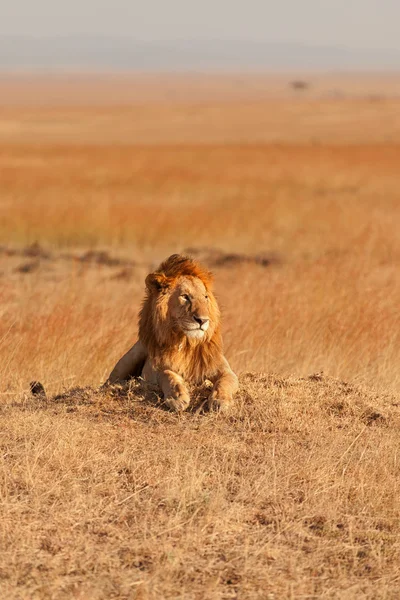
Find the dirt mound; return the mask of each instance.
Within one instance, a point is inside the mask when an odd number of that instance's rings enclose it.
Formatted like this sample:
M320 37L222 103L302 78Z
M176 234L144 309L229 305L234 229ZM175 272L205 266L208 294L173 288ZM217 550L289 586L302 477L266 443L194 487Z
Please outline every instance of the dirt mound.
M80 255L70 254L61 255L62 258L70 259L79 262L84 263L88 263L94 265L105 266L110 267L127 266L131 266L136 265L134 261L111 256L108 251L104 251L90 250Z
M14 248L6 246L0 246L0 255L9 256L9 257L18 256L45 260L49 260L52 258L52 254L44 249L37 241L33 243L22 248Z
M399 405L395 397L376 393L367 389L317 373L304 378L293 377L281 378L271 375L248 373L241 377L241 405L254 414L262 406L264 415L268 417L275 428L287 428L288 424L297 420L297 428L302 421L308 427L313 420L318 421L322 419L334 426L342 427L345 422L353 424L360 421L366 425L377 424L381 425L396 421L400 414Z
M267 267L281 262L280 257L274 253L261 253L253 255L237 253L228 253L213 247L190 247L183 250L183 253L193 257L211 267L233 267L242 264L254 264L263 267Z
M37 242L21 248L14 248L6 246L0 246L0 255L8 257L18 257L32 259L28 262L23 262L14 269L14 273L29 274L37 271L43 262L48 263L54 263L60 261L71 261L90 266L103 266L112 268L119 267L123 267L129 271L137 264L133 260L112 256L107 250L89 250L81 254L73 253L53 253L47 250Z
M345 422L352 423L360 422L366 425L387 425L400 416L400 402L393 396L379 394L355 385L326 376L321 373L311 375L305 378L289 377L251 373L245 373L240 378L240 387L237 395L234 410L226 417L230 423L237 423L246 420L253 430L260 421L271 431L287 431L290 423L303 424L308 428L313 421L322 419L334 426L342 427ZM79 411L88 416L110 416L147 417L153 409L173 415L163 402L158 389L142 380L132 380L126 384L97 388L89 387L76 387L45 399L48 407L69 407L69 412ZM191 405L184 415L189 419L191 414L207 414L207 399L213 386L209 381L205 384L191 389ZM42 385L34 381L34 394L43 400ZM29 396L24 399L32 407Z

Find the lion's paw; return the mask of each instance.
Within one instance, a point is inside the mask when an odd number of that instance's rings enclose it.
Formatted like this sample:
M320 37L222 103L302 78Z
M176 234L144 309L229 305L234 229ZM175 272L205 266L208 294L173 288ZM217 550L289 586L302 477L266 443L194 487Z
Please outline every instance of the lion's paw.
M216 411L225 413L229 411L232 405L233 399L232 397L227 395L216 392L214 392L209 398L208 402L208 406L210 411Z
M184 411L188 408L190 401L190 396L186 393L182 393L174 397L169 397L164 399L166 403L170 409L176 412L180 412Z

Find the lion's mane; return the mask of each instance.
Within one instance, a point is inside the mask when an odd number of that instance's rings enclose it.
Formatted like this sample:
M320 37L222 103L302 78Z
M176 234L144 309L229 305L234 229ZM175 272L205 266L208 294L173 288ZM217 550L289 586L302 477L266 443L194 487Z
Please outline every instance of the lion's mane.
M169 368L181 374L192 382L200 381L218 372L223 355L219 307L212 290L213 280L212 274L190 258L175 254L160 265L159 269L146 277L146 292L139 318L139 338L147 350L150 359L155 367ZM203 282L209 296L210 318L213 326L211 331L200 343L194 342L173 329L168 310L169 292L178 278L184 276L198 278Z

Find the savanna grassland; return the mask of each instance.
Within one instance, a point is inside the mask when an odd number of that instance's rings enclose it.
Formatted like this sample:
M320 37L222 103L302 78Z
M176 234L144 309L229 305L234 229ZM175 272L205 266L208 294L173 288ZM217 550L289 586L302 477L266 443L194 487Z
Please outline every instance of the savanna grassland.
M0 511L0 596L12 599L161 599L399 598L400 590L400 309L400 76L309 76L310 89L292 90L285 76L6 76L0 77ZM111 392L97 390L117 360L135 340L145 274L169 254L184 251L205 262L215 273L217 294L222 308L226 355L241 381L235 408L228 416L198 411L205 390L194 390L194 409L182 415L172 414L141 382ZM29 380L43 381L49 400L30 398Z

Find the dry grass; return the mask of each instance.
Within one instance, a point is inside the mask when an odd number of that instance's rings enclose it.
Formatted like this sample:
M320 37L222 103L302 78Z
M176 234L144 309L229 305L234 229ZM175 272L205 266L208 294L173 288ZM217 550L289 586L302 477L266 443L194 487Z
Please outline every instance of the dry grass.
M400 379L400 281L399 102L391 92L399 82L385 83L383 100L364 96L377 92L377 80L344 84L344 98L331 99L327 91L340 83L326 81L303 98L286 93L279 101L280 83L244 77L239 87L231 80L169 84L177 96L157 100L161 84L145 78L140 82L114 81L115 102L127 92L126 106L114 106L104 82L75 82L53 106L39 106L40 89L53 99L55 83L7 80L0 115L0 399L2 471L0 589L4 598L185 598L397 598L400 584L398 435ZM145 273L168 254L189 247L214 269L223 312L226 353L242 380L235 413L227 418L194 411L180 417L167 412L150 392L137 387L107 395L95 391L122 352L134 341ZM47 402L31 401L26 390L32 378L43 380L51 395L76 386L93 386ZM32 96L17 106L14 99L30 84ZM307 377L324 370L325 376Z
M389 397L377 396L338 381L316 377L304 379L243 375L235 413L231 418L192 413L179 417L164 410L140 390L132 389L126 396L106 397L92 390L77 391L42 405L26 400L4 406L2 494L3 514L1 525L3 597L12 598L314 598L318 597L373 598L397 598L399 583L398 427L400 423L398 403Z

